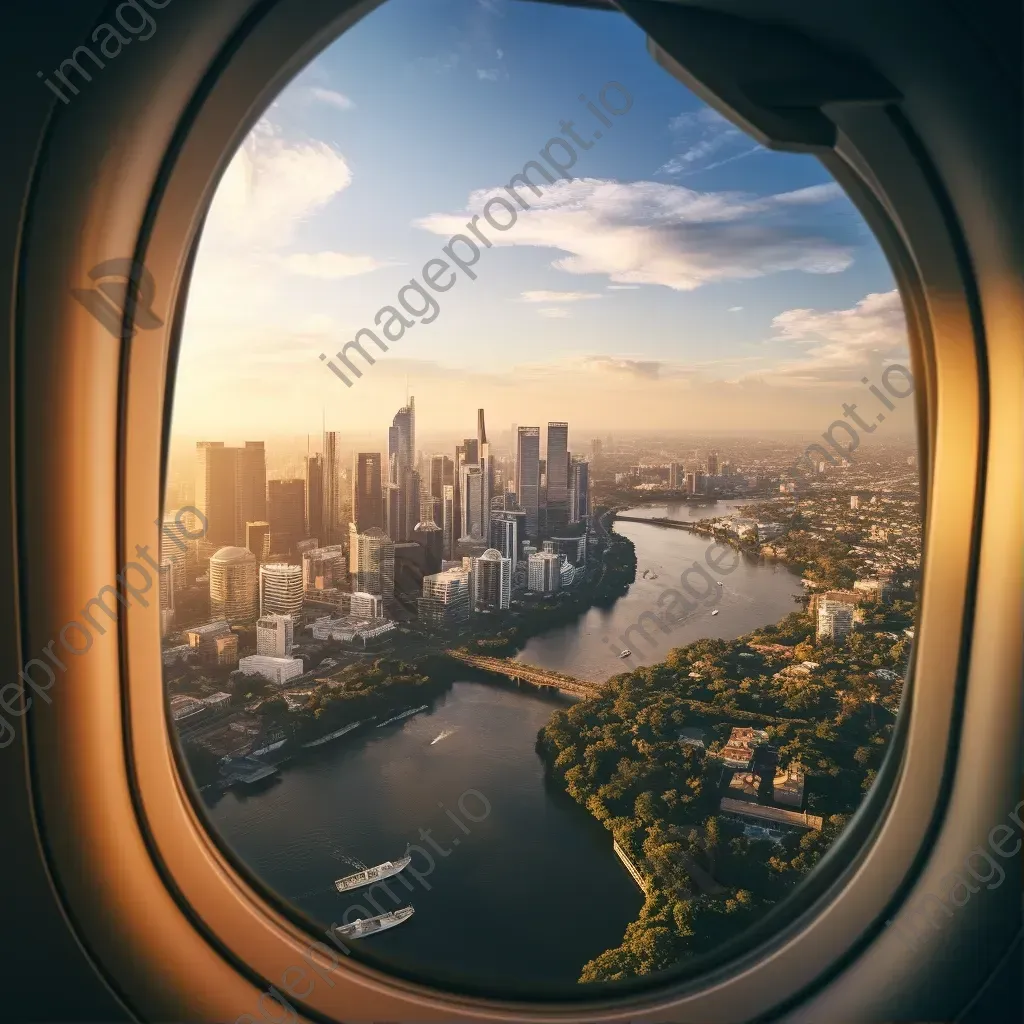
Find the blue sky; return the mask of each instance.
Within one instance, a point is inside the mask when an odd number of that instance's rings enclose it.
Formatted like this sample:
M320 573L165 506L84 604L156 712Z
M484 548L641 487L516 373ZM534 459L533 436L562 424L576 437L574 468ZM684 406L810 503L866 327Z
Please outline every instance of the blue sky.
M316 432L325 407L329 429L382 430L411 387L424 428L442 430L473 421L479 404L499 423L567 419L583 428L823 428L887 363L907 361L902 312L889 268L858 213L814 158L766 151L713 112L652 61L642 32L620 15L511 0L388 0L317 57L266 111L224 175L204 232L188 307L175 414L176 432L229 437ZM480 255L475 282L464 277L437 299L441 310L432 324L416 324L349 390L321 363L366 326L474 214L561 130L563 120L592 145L562 180ZM622 83L633 104L606 129L586 108L608 81Z

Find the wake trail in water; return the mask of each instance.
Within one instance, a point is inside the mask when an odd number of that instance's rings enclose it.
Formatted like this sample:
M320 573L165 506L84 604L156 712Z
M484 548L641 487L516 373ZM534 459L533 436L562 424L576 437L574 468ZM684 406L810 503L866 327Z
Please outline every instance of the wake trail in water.
M450 736L457 730L454 728L444 730L436 737L431 741L429 745L433 745Z

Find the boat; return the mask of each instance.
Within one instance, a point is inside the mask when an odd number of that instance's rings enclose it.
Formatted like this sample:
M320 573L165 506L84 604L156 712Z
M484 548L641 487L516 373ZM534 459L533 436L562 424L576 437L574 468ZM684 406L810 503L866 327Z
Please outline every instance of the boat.
M632 652L628 649L621 651L619 658L625 658L631 656Z
M395 911L369 918L361 919L347 925L333 926L332 930L337 937L343 939L354 939L363 938L397 926L410 918L414 913L414 909L411 905Z
M338 892L344 892L369 885L381 880L394 876L406 868L411 861L411 856L406 856L394 862L390 861L386 862L334 881Z
M378 725L377 728L381 728L394 722L401 720L425 710L430 706L428 705L422 705L422 706L408 710L390 718Z
M712 616L715 616L719 614L719 610L717 609L716 609L711 612Z
M717 585L720 587L724 586L722 585L724 584L720 581L717 581Z

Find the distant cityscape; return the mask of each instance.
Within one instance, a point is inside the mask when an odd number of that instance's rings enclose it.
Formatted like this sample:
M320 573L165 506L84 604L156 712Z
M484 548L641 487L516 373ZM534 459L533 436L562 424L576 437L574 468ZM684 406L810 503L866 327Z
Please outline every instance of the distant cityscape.
M791 472L793 443L767 439L709 438L704 451L675 442L590 438L584 455L570 450L568 422L551 420L545 427L513 424L501 449L489 441L485 410L478 409L475 434L455 445L451 455L417 448L415 398L409 397L393 418L382 450L345 452L342 433L324 430L319 452L301 457L302 476L268 479L266 442L196 442L193 481L172 478L168 492L192 501L207 523L206 535L183 548L168 514L161 551L161 614L172 714L188 730L239 705L218 686L238 677L265 684L295 711L307 705L332 670L368 652L419 651L424 641L493 632L493 618L555 600L600 575L607 534L592 515L596 489L602 513L643 501L674 500L712 509L717 500L760 498L768 515L711 517L690 527L785 560L785 538L794 515L816 526L811 537L844 536L868 519L865 575L850 587L825 589L806 579L817 636L840 640L854 628L863 599L888 600L897 580L919 565L916 458L902 441L875 444L876 462L817 464L817 482L810 488ZM261 709L269 694L258 692L241 713L247 738L266 737L266 723L245 716ZM251 753L261 742L219 744L213 729L208 747L223 756ZM822 499L838 486L851 493L844 509ZM174 691L199 676L205 696ZM622 636L623 646L646 635L642 625Z

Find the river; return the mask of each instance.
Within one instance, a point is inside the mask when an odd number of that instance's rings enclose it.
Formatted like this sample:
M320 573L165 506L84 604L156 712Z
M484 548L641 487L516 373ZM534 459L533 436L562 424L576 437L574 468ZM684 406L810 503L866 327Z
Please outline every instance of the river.
M359 893L338 894L332 880L404 853L412 843L415 874L403 873L409 888L392 879L391 892L417 912L409 922L357 944L360 957L383 969L449 986L489 991L512 997L553 995L573 989L583 963L617 943L642 904L642 893L612 852L609 833L566 796L546 785L535 745L537 733L561 702L507 686L459 681L426 711L381 729L371 728L340 738L285 768L275 786L246 796L230 792L208 809L213 824L252 872L323 927L396 907L389 895L378 889L376 909ZM615 528L635 541L639 579L611 610L589 612L581 621L530 640L521 657L530 663L596 678L662 659L667 649L706 635L732 637L781 617L795 608L796 578L770 566L744 563L723 579L720 616L710 617L710 606L664 639L664 645L622 661L601 637L616 637L656 600L664 585L678 586L679 573L706 552L709 541L683 531L623 522ZM715 509L685 509L668 514L725 514L721 504ZM643 514L665 515L665 506ZM641 579L645 568L659 579Z
M671 648L685 645L703 637L732 639L799 609L793 598L802 591L797 578L783 567L743 557L730 574L717 573L707 565L706 557L710 548L713 560L730 566L739 556L726 546L682 530L630 522L617 522L614 530L633 541L638 561L636 583L609 609L592 609L580 620L531 639L517 657L526 663L597 681L636 667L661 662ZM634 633L627 639L625 633L645 611L658 611L658 598L667 590L680 588L680 575L696 561L717 581L722 580L720 599L703 602L687 620L667 633L647 627L648 641ZM743 506L764 499L739 499L701 507L675 503L626 510L621 514L641 518L664 518L687 521L742 512ZM688 578L697 594L703 586L700 578L693 574ZM630 658L619 658L623 649L632 650Z

